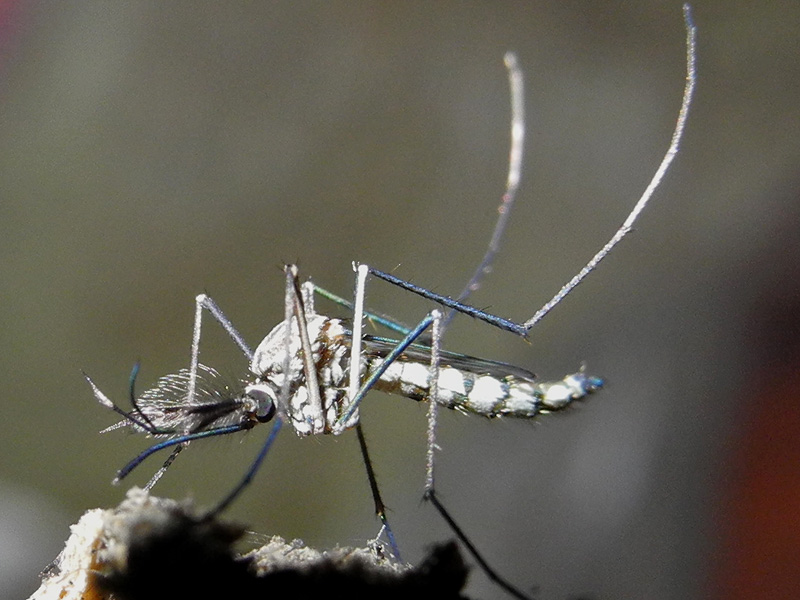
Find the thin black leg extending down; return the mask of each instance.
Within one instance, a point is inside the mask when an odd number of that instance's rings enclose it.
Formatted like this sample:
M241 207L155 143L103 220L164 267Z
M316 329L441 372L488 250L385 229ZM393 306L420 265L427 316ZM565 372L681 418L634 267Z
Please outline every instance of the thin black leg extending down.
M477 562L486 575L496 584L513 596L521 600L532 600L531 596L527 595L499 575L487 562L465 534L461 528L441 503L435 493L434 489L428 489L423 496L425 500L430 501L457 537Z
M382 500L378 486L377 481L366 443L361 424L356 425L356 431L364 464L367 472L369 483L375 506L375 512L380 519L394 555L397 560L402 560L400 554L394 535L388 521L386 514L386 507Z

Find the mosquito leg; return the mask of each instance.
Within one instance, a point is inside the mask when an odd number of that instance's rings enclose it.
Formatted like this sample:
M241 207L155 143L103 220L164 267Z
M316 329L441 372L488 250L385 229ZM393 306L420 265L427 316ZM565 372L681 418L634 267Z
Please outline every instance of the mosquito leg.
M490 579L513 596L521 600L533 600L497 573L489 564L439 500L435 490L434 468L436 444L436 429L438 410L438 380L442 334L445 326L444 320L440 311L436 310L431 313L433 318L432 329L431 359L430 368L431 372L430 395L428 411L428 417L426 471L426 481L423 499L430 501L468 551L478 563L482 569Z
M353 307L354 312L353 323L353 331L351 345L348 394L347 396L349 404L358 395L361 384L361 359L362 337L364 310L365 286L368 269L367 265L358 265L356 269L356 280ZM385 531L391 547L392 553L400 561L400 553L386 515L385 506L382 500L361 424L356 420L356 429L363 461L365 466L375 506L375 511L382 523L382 528L375 540ZM348 426L349 418L343 421L344 429Z
M483 321L498 328L514 333L522 337L527 337L527 330L525 326L462 303L447 296L441 295L401 279L393 275L383 272L369 266L369 272L377 277L395 285L439 304Z
M644 192L620 227L598 253L549 301L529 319L523 323L517 323L485 312L448 297L440 295L386 273L370 268L371 274L456 311L467 314L500 328L524 337L543 317L566 297L576 286L582 282L629 232L662 180L678 151L691 103L696 81L696 31L689 6L684 5L684 16L686 27L686 81L681 105L670 145L656 172Z
M508 72L511 107L511 142L509 152L509 167L505 191L497 210L498 216L490 242L481 262L467 284L457 298L461 303L473 292L479 288L484 277L490 273L495 257L499 250L501 240L506 228L520 182L525 132L524 83L522 72L518 65L516 54L509 52L503 57ZM451 309L444 320L445 327L452 319L456 310Z
M190 433L157 443L142 452L122 468L118 472L114 480L115 484L123 479L148 457L157 452L163 449L175 446L182 446L184 447L194 440L204 438L225 435L249 429L250 426L238 424L234 425L226 426ZM166 461L171 463L170 458Z
M598 265L632 229L634 223L649 201L665 175L678 151L692 99L696 80L696 30L689 5L685 4L683 8L686 32L686 78L682 102L669 147L654 175L643 193L620 227L603 247L573 278L562 287L556 295L522 325L528 331L534 326L592 272Z
M307 401L311 408L313 424L310 433L316 434L324 432L324 415L317 371L307 327L307 316L303 301L303 291L300 286L297 265L286 265L285 269L286 277L286 311L288 315L290 310L298 329L298 334L300 339L304 373L308 395ZM282 397L278 405L285 407L288 406L289 396L288 384L290 379L286 376L281 393ZM291 326L292 322L291 318L287 318L287 333L286 348L290 347ZM284 367L284 373L288 374L290 357L287 351Z
M210 518L217 516L227 508L250 483L261 465L283 424L283 416L279 414L275 416L274 423L270 433L252 464L245 475L236 487L211 511L205 517Z
M405 336L383 360L383 361L377 368L370 370L369 374L364 382L341 416L334 425L333 430L334 433L340 433L346 429L346 425L353 415L366 394L394 361L432 324L433 318L431 314L428 314Z
M367 320L375 323L401 335L407 335L410 330L410 328L386 315L369 311L363 311ZM303 285L308 285L312 286L315 293L339 305L354 311L354 304L350 301L324 289L311 282L307 282Z
M356 266L356 282L354 294L354 310L350 362L348 396L348 403L352 402L356 396L361 385L361 358L363 319L365 296L365 286L368 269L365 264Z
M444 326L441 311L435 310L431 313L433 317L430 371L430 394L428 410L426 468L425 494L434 489L434 456L436 447L436 430L438 411L438 387L441 341Z
M180 452L186 447L186 444L178 444L173 450L163 464L161 468L155 473L144 487L144 491L150 491L160 479L171 465Z
M367 471L368 478L375 506L376 515L380 518L382 525L381 530L375 540L380 538L381 534L385 532L393 554L398 561L401 561L400 551L386 515L386 508L381 496L363 432L360 422L356 427L356 431L364 464Z
M505 191L498 209L498 216L489 245L479 265L466 285L455 301L433 294L424 296L451 308L442 324L447 325L458 310L525 337L527 330L520 325L464 305L463 301L473 292L479 288L484 277L490 273L509 219L510 213L515 201L520 179L524 145L525 129L524 98L524 85L523 76L518 64L516 55L512 52L507 52L504 59L508 72L511 106L511 142L509 152L509 167ZM400 286L400 280L388 277L381 277ZM423 288L405 288L418 293ZM384 274L371 269L372 273L380 277Z
M251 360L253 352L241 335L211 297L205 294L200 294L195 298L196 306L191 349L190 370L190 376L187 393L187 403L193 402L196 390L197 370L198 370L203 309L207 310L228 334L244 354Z
M449 526L459 540L478 563L484 572L490 580L513 596L521 600L533 600L532 597L526 594L510 583L497 573L487 562L442 504L438 498L433 488L425 492L424 499L430 501Z

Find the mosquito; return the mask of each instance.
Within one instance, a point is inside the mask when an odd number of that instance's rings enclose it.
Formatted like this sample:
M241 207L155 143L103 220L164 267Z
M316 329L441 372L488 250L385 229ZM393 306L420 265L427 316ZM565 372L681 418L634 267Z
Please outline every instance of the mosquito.
M171 447L171 453L145 487L151 489L183 449L196 440L249 430L262 423L272 422L272 428L258 454L239 484L208 514L215 515L224 510L251 481L285 422L300 436L343 433L355 428L378 516L382 524L377 540L385 534L396 557L400 554L380 496L359 417L359 405L372 388L428 403L426 474L424 498L431 502L491 580L515 597L528 600L528 596L500 576L481 555L436 495L434 482L437 412L439 406L485 417L529 419L564 408L602 388L603 380L580 369L557 381L538 381L531 371L502 363L443 351L441 341L446 326L456 313L462 313L525 338L533 327L583 281L630 231L678 152L695 84L695 28L688 5L683 5L686 33L686 78L682 102L669 148L651 181L619 229L592 259L528 320L519 323L470 306L464 302L491 269L519 185L524 135L523 82L515 54L505 55L511 91L511 143L507 183L494 232L482 262L462 292L455 298L440 295L364 264L354 264L356 279L353 303L308 282L301 282L296 265L285 266L284 320L268 333L254 351L212 298L205 294L196 296L190 367L160 378L155 386L138 396L135 391L138 363L132 371L129 387L130 410L120 408L85 374L97 401L124 418L104 431L127 427L163 440L145 450L117 472L117 483L151 455ZM433 309L415 326L409 329L391 319L365 310L366 280L371 275L425 298L449 310ZM199 362L203 313L209 312L249 360L249 373L239 381L229 382L214 369ZM353 320L327 317L316 310L316 295L353 309ZM363 333L365 318L392 331L402 339L391 339ZM423 334L430 335L430 343L422 343Z

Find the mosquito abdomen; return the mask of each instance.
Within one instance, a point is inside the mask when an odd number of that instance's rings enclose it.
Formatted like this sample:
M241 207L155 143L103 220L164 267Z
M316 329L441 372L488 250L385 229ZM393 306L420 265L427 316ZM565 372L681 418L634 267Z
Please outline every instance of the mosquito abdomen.
M479 414L491 418L503 416L519 418L532 418L539 414L562 409L575 400L580 399L602 387L603 379L585 375L582 371L568 376L561 380L540 382L520 378L513 375L501 377L464 371L454 367L446 366L439 369L437 403L445 407L467 413ZM397 360L389 366L374 387L383 391L400 395L420 401L430 399L430 388L431 374L429 365L413 361ZM370 366L374 368L381 364L382 359L373 359Z

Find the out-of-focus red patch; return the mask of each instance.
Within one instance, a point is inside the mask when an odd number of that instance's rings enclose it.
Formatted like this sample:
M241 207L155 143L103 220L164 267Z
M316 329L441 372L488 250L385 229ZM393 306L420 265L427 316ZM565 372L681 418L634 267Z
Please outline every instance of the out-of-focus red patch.
M735 445L729 455L729 479L720 494L719 549L709 597L729 600L763 598L774 600L800 598L800 334L800 300L784 287L760 307L754 320L753 352L758 354L759 373L753 373L741 403L742 408Z

